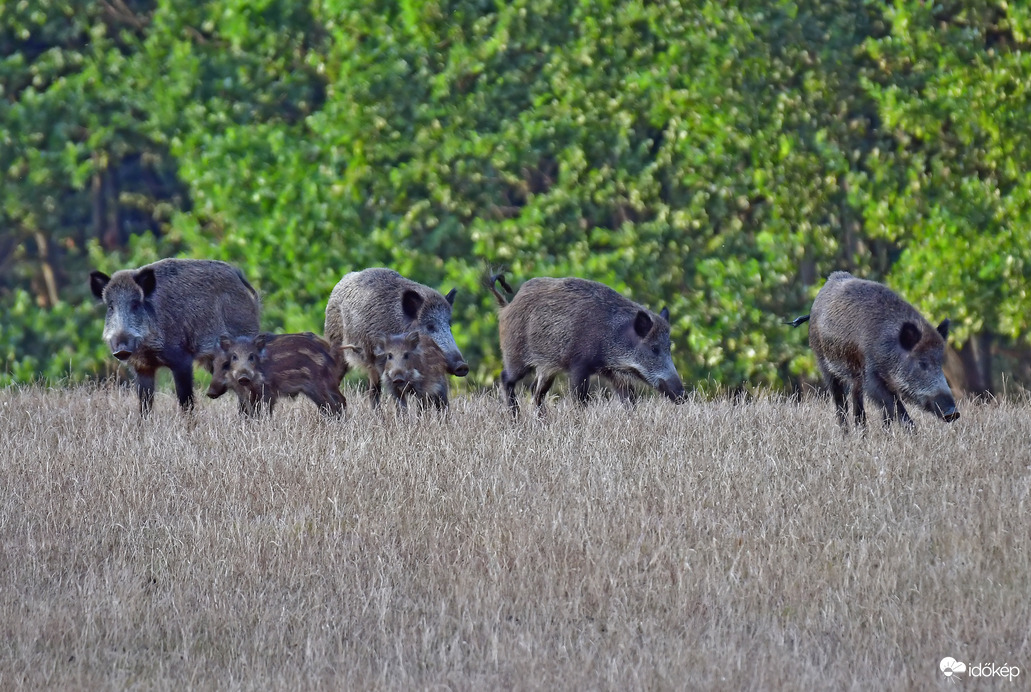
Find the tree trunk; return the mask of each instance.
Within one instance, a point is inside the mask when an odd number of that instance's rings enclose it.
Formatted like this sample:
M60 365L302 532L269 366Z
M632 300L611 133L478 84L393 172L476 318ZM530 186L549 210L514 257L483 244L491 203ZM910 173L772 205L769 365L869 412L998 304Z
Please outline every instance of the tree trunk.
M92 220L95 229L96 235L105 249L110 251L120 248L122 244L119 214L117 181L114 177L114 172L107 154L103 152L95 152L93 156L94 164L94 172L91 187L91 194L93 199Z
M106 215L106 202L104 180L104 171L99 153L95 151L93 155L94 169L91 184L92 210L92 223L96 237L101 241L105 249L110 250L113 249L107 245L104 230Z
M963 366L967 392L974 397L989 395L993 393L992 385L991 358L992 335L988 333L973 334L963 345L959 351L959 355Z
M56 276L51 260L48 240L41 231L35 231L34 236L36 241L45 291L43 299L47 308L53 307L59 299Z

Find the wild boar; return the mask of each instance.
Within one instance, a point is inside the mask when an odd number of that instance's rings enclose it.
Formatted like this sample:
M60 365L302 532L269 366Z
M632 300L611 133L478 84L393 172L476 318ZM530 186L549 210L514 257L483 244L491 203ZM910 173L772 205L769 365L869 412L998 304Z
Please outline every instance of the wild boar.
M183 259L165 259L137 269L116 271L111 277L97 270L90 273L91 292L105 303L107 309L103 337L116 358L127 363L134 369L141 411L145 416L153 406L155 372L160 367L168 367L172 372L179 404L185 411L193 408L193 364L195 360L210 371L220 335L256 335L259 330L260 301L256 291L236 267L220 261Z
M260 334L256 337L242 336L234 338L223 336L220 342L208 397L217 398L231 388L238 394L241 411L254 416L262 408L270 414L279 398L283 396L294 397L302 393L312 400L323 413L341 416L346 408L346 400L339 388L343 375L342 359L329 343L312 333L298 334Z
M833 272L817 294L809 314L789 322L795 327L809 320L809 341L824 380L832 395L840 425L848 431L846 392L850 395L854 421L857 426L865 426L864 393L882 408L885 426L898 419L906 427L913 427L913 422L903 403L904 398L950 423L959 417L954 398L944 375L943 368L949 320L945 319L935 328L910 304L889 288L876 282L859 279L846 272Z
M346 360L352 366L364 369L369 375L370 397L374 407L379 403L381 387L381 373L374 356L375 345L383 337L417 330L437 344L445 356L448 374L464 377L470 371L456 344L450 328L452 307L456 292L453 288L445 297L435 290L405 278L395 271L383 268L372 268L346 274L333 290L327 304L324 333L327 340L336 347L350 345L356 347L344 350Z
M412 394L425 406L431 403L439 410L446 409L448 402L447 362L443 352L432 339L422 337L420 331L412 331L407 334L398 334L381 338L373 349L377 366L386 382L388 392L394 396L401 408L406 408L406 399Z
M499 329L504 368L501 377L513 416L518 413L515 385L533 369L537 373L532 397L539 411L543 410L545 396L560 372L567 372L573 393L582 404L586 404L590 377L598 373L614 384L621 398L627 402L632 396L629 378L640 379L678 403L683 402L684 388L671 357L669 313L665 308L657 314L623 296L604 284L577 278L534 278L526 282L510 302L495 288L495 282L504 278L497 274L488 277L487 283L500 307Z

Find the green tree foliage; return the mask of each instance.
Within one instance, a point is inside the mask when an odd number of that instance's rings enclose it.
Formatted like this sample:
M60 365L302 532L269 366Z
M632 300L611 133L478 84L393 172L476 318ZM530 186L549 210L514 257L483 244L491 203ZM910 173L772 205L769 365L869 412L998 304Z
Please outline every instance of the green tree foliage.
M803 331L787 328L781 320L804 312L826 273L841 268L892 282L933 315L949 308L964 339L981 330L1021 339L1027 330L1016 289L1025 269L1023 160L1031 149L1018 145L1027 70L1021 15L1005 5L962 3L951 9L925 9L921 3L789 2L671 3L540 0L392 2L212 0L135 6L116 33L107 8L81 20L100 37L78 49L91 55L76 71L79 99L59 101L67 115L32 105L56 86L5 95L28 114L9 122L25 162L58 146L31 144L29 120L57 143L70 139L64 124L86 121L99 138L53 160L50 177L32 181L29 163L3 167L22 186L25 198L87 199L103 158L125 162L132 152L160 161L187 193L181 199L144 190L173 213L170 226L154 211L148 236L126 243L140 229L121 224L120 252L95 239L92 259L108 271L169 254L223 258L239 265L264 294L266 328L321 331L325 299L345 272L382 264L442 290L459 286L454 329L478 385L491 382L500 368L494 308L479 279L484 261L506 266L514 284L539 275L576 275L605 282L653 308L671 307L676 362L686 381L729 387L792 385L814 374ZM73 371L98 371L99 314L69 342ZM6 345L10 380L48 361L41 349ZM4 70L27 65L24 46L13 43ZM947 219L974 252L937 232ZM6 37L27 20L0 14ZM16 280L0 300L10 302L26 288ZM926 272L930 258L953 271ZM53 2L53 18L74 3ZM66 222L52 225L58 235L76 226Z
M164 149L150 138L146 124L148 96L136 78L141 69L136 48L145 31L145 15L152 3L116 0L110 3L61 0L40 0L36 2L8 2L0 5L0 166L0 311L5 312L0 340L0 381L24 381L37 377L79 376L104 370L103 350L95 339L97 322L86 288L88 247L91 242L110 251L122 247L133 234L145 231L160 233L175 209L184 205L184 190Z
M890 239L903 247L890 279L929 314L953 317L957 342L963 344L964 356L978 361L970 371L990 387L985 341L994 337L1016 340L1026 338L1031 304L1027 288L1031 277L1031 170L1029 166L1031 139L1027 126L1031 113L1031 41L1031 13L1023 3L975 2L936 4L904 1L885 11L891 33L868 42L867 51L878 67L865 86L876 101L888 145L871 153L865 171L857 175L857 197L870 235Z

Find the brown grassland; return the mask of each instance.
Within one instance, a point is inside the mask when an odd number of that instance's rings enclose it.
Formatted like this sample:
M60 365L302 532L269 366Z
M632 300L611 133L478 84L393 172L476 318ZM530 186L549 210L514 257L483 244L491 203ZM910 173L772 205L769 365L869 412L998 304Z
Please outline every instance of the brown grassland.
M349 390L347 420L323 420L308 401L284 402L271 420L243 420L230 400L202 401L194 415L180 415L170 394L158 394L154 416L141 421L133 394L115 387L33 388L0 390L0 689L940 689L956 685L937 670L942 657L1021 666L1018 681L980 680L1005 689L1024 687L1031 672L1031 521L1031 405L1025 400L962 407L962 418L950 426L920 415L916 434L874 427L867 435L842 435L826 398L796 402L772 395L744 402L692 399L680 407L649 397L631 411L608 399L579 410L568 398L554 399L547 420L508 420L497 395L456 396L448 416L374 414L361 394Z

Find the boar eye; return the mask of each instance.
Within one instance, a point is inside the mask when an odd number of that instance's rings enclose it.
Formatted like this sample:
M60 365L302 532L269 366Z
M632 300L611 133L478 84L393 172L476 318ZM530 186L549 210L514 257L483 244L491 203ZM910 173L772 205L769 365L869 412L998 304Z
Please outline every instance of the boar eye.
M432 323L427 326L427 331L432 333L432 332L436 331L436 325Z
M253 354L249 354L248 359L249 362L253 362L255 359L254 355Z
M107 311L108 313L112 313L114 312L114 308L113 304L108 304L107 307Z
M659 347L657 346L653 346L652 349L652 353L655 355L659 355L660 351Z

